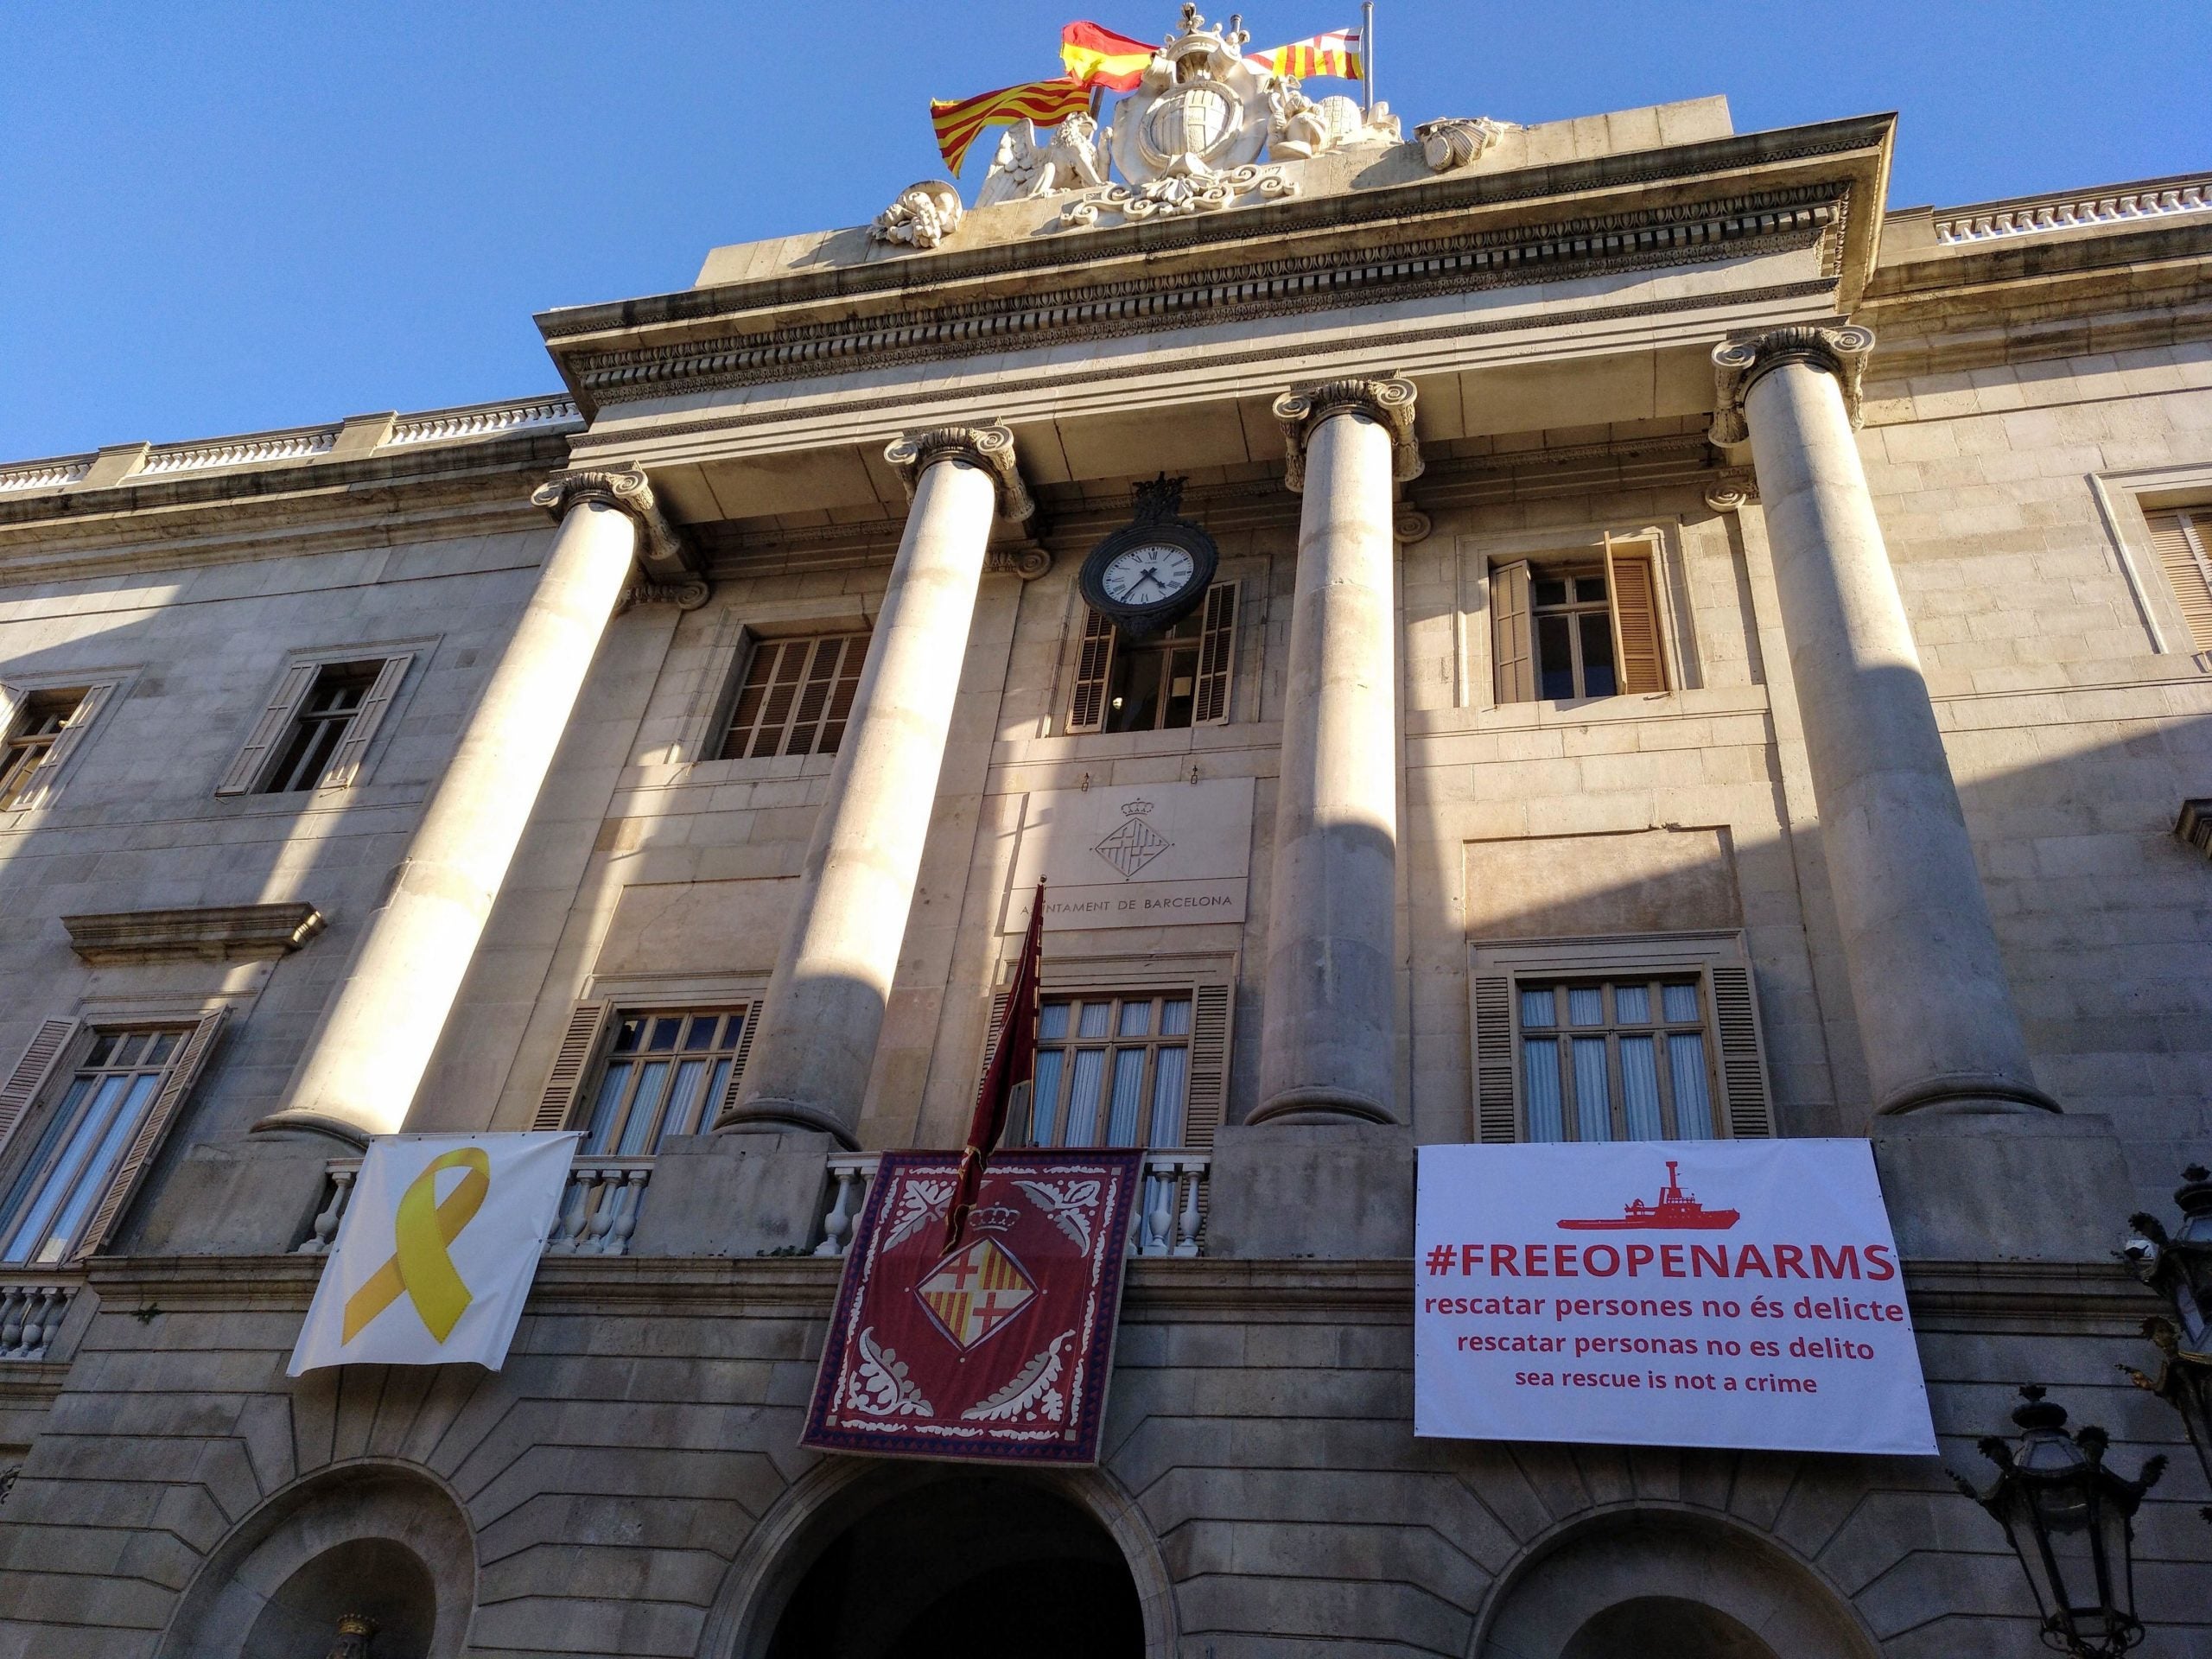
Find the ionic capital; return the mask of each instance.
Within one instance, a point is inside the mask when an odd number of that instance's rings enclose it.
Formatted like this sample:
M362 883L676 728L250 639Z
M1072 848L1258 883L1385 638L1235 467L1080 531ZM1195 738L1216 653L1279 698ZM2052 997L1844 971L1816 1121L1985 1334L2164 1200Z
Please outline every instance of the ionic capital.
M898 473L911 503L923 473L931 465L947 461L986 472L996 489L999 518L1015 523L1030 518L1037 510L1020 474L1014 436L1009 429L996 424L982 426L944 426L906 433L886 448L885 459Z
M1805 364L1835 376L1853 425L1859 423L1864 364L1874 344L1873 332L1858 324L1788 326L1755 335L1725 341L1713 351L1717 397L1710 440L1718 447L1730 448L1749 441L1743 403L1751 385L1766 372L1789 364Z
M641 532L637 561L650 580L683 584L696 575L701 565L684 531L664 513L643 468L622 469L577 469L555 474L532 493L531 501L559 520L581 502L595 502L620 511L634 521Z
M1276 398L1272 410L1283 432L1287 451L1286 486L1293 492L1303 491L1306 449L1312 434L1324 420L1340 415L1351 415L1382 426L1389 435L1393 455L1393 479L1401 484L1421 475L1424 465L1414 427L1416 390L1411 382L1401 378L1338 379L1296 388Z

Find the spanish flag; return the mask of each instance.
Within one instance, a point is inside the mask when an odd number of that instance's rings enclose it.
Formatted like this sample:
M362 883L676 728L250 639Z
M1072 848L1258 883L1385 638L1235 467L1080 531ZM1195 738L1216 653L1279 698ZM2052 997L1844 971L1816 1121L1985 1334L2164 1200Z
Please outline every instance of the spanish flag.
M1123 93L1135 89L1157 48L1107 29L1093 22L1079 21L1066 24L1062 32L1061 55L1069 76L1088 86L1099 86Z
M950 171L957 178L965 156L976 138L988 127L1010 125L1027 118L1040 128L1056 125L1072 114L1089 111L1090 94L1086 84L1069 77L1023 84L957 100L931 100L931 118L941 152Z
M1281 76L1363 79L1360 30L1350 29L1327 33L1248 57L1247 62Z

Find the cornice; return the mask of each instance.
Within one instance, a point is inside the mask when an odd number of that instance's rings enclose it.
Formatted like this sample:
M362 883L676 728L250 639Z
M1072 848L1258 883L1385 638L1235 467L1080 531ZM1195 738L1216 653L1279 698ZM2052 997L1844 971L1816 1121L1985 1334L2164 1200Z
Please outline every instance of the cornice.
M1389 344L1393 354L1440 341L1478 339L1576 325L1719 310L1836 296L1835 279L1823 277L1750 289L1667 297L1619 304L1568 308L1504 317L1452 317L1430 328L1393 331ZM783 404L766 409L735 408L699 418L656 423L648 429L653 440L734 432L787 424L811 412L811 405ZM1217 349L1192 353L1184 365L1185 385L1194 372L1282 362L1283 350L1279 344L1244 349ZM842 416L914 412L918 399L913 388L874 397L829 394L823 403ZM1037 380L1012 375L992 380L964 380L955 389L960 405L992 406L1036 389ZM1156 360L1108 365L1085 364L1080 378L1086 388L1131 379L1160 378L1165 372ZM636 428L596 438L588 432L575 442L576 458L635 450L642 433Z
M99 964L191 959L221 961L274 959L297 950L325 929L326 918L313 905L299 902L276 903L67 915L60 918L76 955L87 963Z
M810 378L857 367L879 368L1005 350L1027 341L1051 345L1420 298L1583 276L1693 264L1824 243L1824 273L1834 277L1853 196L1840 181L1504 229L1490 229L1261 257L1197 276L1185 273L1154 274L906 308L873 315L782 324L752 333L569 355L562 367L580 396L596 408L691 391Z
M1363 1322L1410 1325L1419 1282L1410 1259L1352 1261L1200 1258L1133 1260L1126 1281L1122 1318L1131 1323L1335 1323L1356 1317ZM809 1257L553 1257L541 1262L529 1299L532 1313L648 1314L665 1308L709 1309L724 1313L827 1318L843 1264L836 1259ZM2132 1338L2157 1300L2120 1265L1908 1260L1904 1276L1914 1321L1923 1330L2050 1332ZM108 1310L153 1306L162 1312L221 1312L245 1306L305 1312L324 1258L288 1256L99 1256L87 1264L86 1279Z
M710 321L835 302L851 307L873 297L914 298L930 290L1012 276L1026 283L1057 268L1090 270L1122 258L1156 262L1162 254L1186 250L1232 250L1247 242L1278 245L1288 238L1334 230L1363 230L1382 221L1456 220L1476 210L1704 179L1885 149L1896 122L1892 115L1877 115L1500 172L1462 171L1381 189L1295 199L1253 213L1162 219L931 254L927 263L903 260L804 272L538 314L540 331L556 352L589 337ZM1240 267L1249 263L1233 251L1225 263Z

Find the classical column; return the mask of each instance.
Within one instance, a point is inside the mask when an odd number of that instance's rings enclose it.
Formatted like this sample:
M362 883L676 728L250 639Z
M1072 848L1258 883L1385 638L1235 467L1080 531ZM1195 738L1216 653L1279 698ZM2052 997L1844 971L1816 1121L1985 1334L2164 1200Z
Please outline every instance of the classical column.
M401 1128L563 736L600 642L640 556L665 554L677 542L642 472L578 472L560 475L535 492L532 500L556 515L560 524L537 584L433 793L407 852L293 1077L284 1108L257 1125L257 1130L315 1128L354 1141Z
M1395 952L1397 752L1395 714L1394 484L1419 474L1421 464L1413 432L1414 388L1403 379L1336 381L1286 393L1274 406L1290 451L1287 485L1303 495L1276 800L1258 1104L1248 1122L1395 1121Z
M952 427L909 434L885 452L908 486L912 503L821 811L800 875L793 913L760 1013L741 1102L715 1127L731 1130L824 1129L851 1147L900 949L925 842L993 518L1026 518L1031 508L1016 467L1012 435L1001 427Z
M1877 1115L1918 1111L1990 1113L2058 1109L2036 1085L1950 769L1853 436L1859 379L1872 334L1853 326L1786 327L1715 349L1719 397L1715 442L1751 444L1836 910Z

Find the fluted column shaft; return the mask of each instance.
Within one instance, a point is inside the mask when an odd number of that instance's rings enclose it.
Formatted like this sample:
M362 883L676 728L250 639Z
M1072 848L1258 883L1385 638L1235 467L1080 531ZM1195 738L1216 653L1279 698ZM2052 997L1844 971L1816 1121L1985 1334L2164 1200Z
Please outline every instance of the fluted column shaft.
M316 1128L353 1140L402 1128L580 694L600 641L628 582L640 543L640 515L653 512L643 474L573 475L539 492L539 502L562 511L559 526L534 590L442 775L386 899L371 916L359 948L293 1077L285 1106L257 1129Z
M1855 442L1846 386L1872 339L1864 329L1788 329L1719 351L1725 396L1738 396L1751 447L1830 879L1877 1114L1911 1111L2000 1112L2056 1108L2037 1087L1945 750Z
M991 428L943 429L894 442L887 457L909 475L914 497L830 780L798 881L794 911L760 1009L741 1102L716 1127L740 1130L825 1129L851 1147L898 962L923 855L990 530L1001 501L1020 494L1009 433ZM1027 499L1008 505L1016 517Z
M1394 480L1419 468L1410 435L1413 388L1402 381L1338 383L1290 394L1275 405L1292 448L1291 482L1303 495L1274 822L1258 1105L1249 1121L1395 1121L1396 720L1395 716Z

